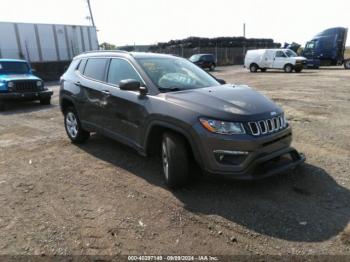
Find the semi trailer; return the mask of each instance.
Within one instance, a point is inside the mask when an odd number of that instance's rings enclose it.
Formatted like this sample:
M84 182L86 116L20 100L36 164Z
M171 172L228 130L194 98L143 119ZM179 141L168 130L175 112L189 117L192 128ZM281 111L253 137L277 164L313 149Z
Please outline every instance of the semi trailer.
M46 80L57 80L62 75L65 67L69 65L73 57L84 52L98 49L98 42L96 28L91 26L51 24L18 23L6 22L0 22L0 59L16 59L28 61L39 76Z

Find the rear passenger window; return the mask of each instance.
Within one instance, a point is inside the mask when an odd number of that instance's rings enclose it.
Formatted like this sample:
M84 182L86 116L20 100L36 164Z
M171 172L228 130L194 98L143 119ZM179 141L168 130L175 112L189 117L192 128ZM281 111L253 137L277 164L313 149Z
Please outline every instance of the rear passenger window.
M86 59L82 59L79 64L77 70L82 74L83 74L87 59L86 61Z
M105 72L106 66L108 59L104 58L91 58L89 59L88 59L85 67L84 74L87 77L101 81L104 81Z
M119 84L121 80L130 79L136 80L142 83L141 79L135 70L130 64L130 63L125 60L121 59L112 59L110 65L108 74L107 78L107 82L113 84L117 85Z

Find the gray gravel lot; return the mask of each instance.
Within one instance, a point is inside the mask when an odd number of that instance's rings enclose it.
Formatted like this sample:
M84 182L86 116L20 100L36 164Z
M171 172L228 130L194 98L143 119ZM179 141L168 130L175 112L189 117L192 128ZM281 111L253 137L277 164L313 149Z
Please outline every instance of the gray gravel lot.
M58 86L50 85L54 91L53 106L42 106L35 102L10 104L7 111L0 113L0 254L44 254L48 255L83 254L262 254L350 254L350 72L339 68L330 68L319 70L306 70L299 74L287 74L277 71L252 74L238 66L218 68L214 75L231 83L247 84L263 93L281 105L286 111L294 131L294 146L308 157L306 163L293 172L256 182L239 182L213 177L200 180L179 191L171 191L164 186L158 159L144 158L125 146L98 135L93 135L87 144L78 147L69 143L64 130L62 116L58 106Z

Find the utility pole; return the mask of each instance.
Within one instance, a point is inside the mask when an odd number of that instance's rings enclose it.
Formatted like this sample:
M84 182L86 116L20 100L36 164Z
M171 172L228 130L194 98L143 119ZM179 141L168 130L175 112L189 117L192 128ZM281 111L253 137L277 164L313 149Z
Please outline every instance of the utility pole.
M246 54L246 25L247 24L243 23L243 32L244 42L242 52L242 59L243 61Z
M93 28L94 27L96 27L95 24L93 17L92 11L91 7L90 0L86 0L88 5L90 16Z

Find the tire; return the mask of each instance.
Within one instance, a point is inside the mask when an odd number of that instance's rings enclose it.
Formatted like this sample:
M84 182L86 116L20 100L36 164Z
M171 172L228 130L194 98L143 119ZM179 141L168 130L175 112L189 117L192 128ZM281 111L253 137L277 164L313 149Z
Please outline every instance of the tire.
M344 68L346 69L350 69L350 59L346 60L344 62Z
M251 64L249 68L250 70L250 72L254 73L258 71L259 68L257 64Z
M64 123L67 135L72 142L77 144L84 143L90 137L90 133L84 130L81 126L81 124L76 111L73 107L69 107L65 109L64 114Z
M189 175L189 157L187 148L185 140L181 136L171 133L166 133L163 135L162 142L161 156L162 160L163 172L165 180L167 186L174 189L179 188L183 186L187 183Z
M261 71L262 72L266 72L268 70L266 68L262 68Z
M284 66L284 71L287 73L292 73L293 71L293 66L290 64L288 64Z
M40 99L40 104L43 105L50 105L51 103L51 97L47 97L49 98L44 98Z
M214 71L216 67L215 64L212 64L209 69L209 71Z
M1 101L0 102L0 112L5 111L5 103Z
M297 68L296 67L295 72L298 73L302 72L303 68Z

